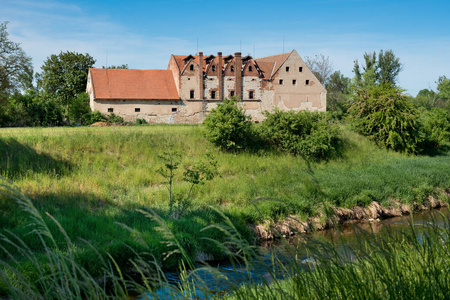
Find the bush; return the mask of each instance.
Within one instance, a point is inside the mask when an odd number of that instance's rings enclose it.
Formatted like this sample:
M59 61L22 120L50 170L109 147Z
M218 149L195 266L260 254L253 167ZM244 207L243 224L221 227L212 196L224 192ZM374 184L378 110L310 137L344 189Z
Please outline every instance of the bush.
M124 119L123 118L119 116L114 114L115 113L110 113L108 117L108 118L107 122L110 123L124 123Z
M146 125L149 123L144 119L142 119L138 118L135 123L135 125Z
M225 99L223 102L218 104L217 108L213 109L209 115L205 119L203 123L206 129L205 134L206 138L214 144L224 150L236 150L245 148L252 139L251 134L251 117L246 115L243 109L238 107L236 101L234 100Z
M419 130L420 127L417 110L414 109L406 96L402 95L402 90L398 87L386 84L383 85L357 89L349 111L349 117L355 130L373 140L380 146L400 152L413 153L420 152L423 139Z
M424 111L421 115L421 119L422 127L427 139L429 140L438 146L450 141L450 109L436 108L436 107L428 111Z
M96 111L85 114L82 117L83 124L88 125L95 124L93 123L100 122L106 122L107 120L103 114L96 110Z
M338 154L342 141L340 135L340 131L337 125L330 123L325 113L303 111L297 112L291 111L287 112L276 110L274 113L265 112L266 119L261 123L260 130L262 138L273 145L285 151L287 151L295 155L302 155L304 158L317 160L330 158Z

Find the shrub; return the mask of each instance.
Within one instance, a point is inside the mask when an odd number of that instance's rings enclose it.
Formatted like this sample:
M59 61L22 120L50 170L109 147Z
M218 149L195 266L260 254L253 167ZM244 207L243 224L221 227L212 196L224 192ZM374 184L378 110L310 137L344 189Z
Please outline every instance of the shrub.
M238 107L236 101L234 100L225 99L222 103L218 104L217 108L213 109L209 115L205 119L203 123L206 129L205 134L207 139L220 148L226 150L236 150L245 148L251 139L251 117L246 115L243 109Z
M380 146L397 151L409 153L415 153L420 152L420 146L423 141L419 130L418 113L412 106L406 96L402 95L402 90L398 87L386 84L382 85L356 89L349 112L349 117L355 130L373 140Z
M97 122L106 122L107 120L103 114L96 110L97 111L87 113L82 116L83 124L88 125L90 125Z
M149 123L144 119L141 119L140 118L136 119L135 125L145 125Z
M123 118L119 116L114 114L115 113L110 113L108 117L108 121L106 122L111 123L124 123L124 119Z
M428 140L429 140L438 146L446 142L450 142L450 109L436 108L436 107L429 110L431 111L426 111L421 114L421 121L423 130Z
M340 131L337 125L330 123L327 118L325 113L303 111L297 112L291 111L287 112L276 110L274 113L265 112L266 119L261 124L260 129L262 138L278 148L296 155L300 155L308 159L326 159L330 158L338 153L341 143Z

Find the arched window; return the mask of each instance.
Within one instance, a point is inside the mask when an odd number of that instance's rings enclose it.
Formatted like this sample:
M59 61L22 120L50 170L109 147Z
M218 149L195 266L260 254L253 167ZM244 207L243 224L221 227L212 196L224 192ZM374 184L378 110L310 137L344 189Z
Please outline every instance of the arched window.
M190 66L190 70L193 71L194 69L194 65L192 63Z
M215 72L216 70L216 66L214 64L212 67L212 72Z

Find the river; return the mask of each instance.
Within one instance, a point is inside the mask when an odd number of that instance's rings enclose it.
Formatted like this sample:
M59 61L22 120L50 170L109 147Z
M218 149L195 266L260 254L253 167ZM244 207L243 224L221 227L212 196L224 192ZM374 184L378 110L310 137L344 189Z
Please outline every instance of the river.
M311 236L303 234L286 239L263 242L258 247L259 257L250 264L231 263L228 261L210 262L207 268L201 264L196 265L197 269L194 273L193 279L198 288L197 290L189 293L189 298L208 299L202 291L211 290L216 295L226 293L243 284L270 282L274 278L282 278L291 272L286 272L293 264L293 260L297 260L295 265L300 269L314 267L315 263L314 258L298 247L305 244ZM337 248L344 248L358 243L358 238L354 232L360 228L368 232L372 232L378 236L402 231L407 229L411 223L419 227L434 219L436 225L444 225L442 215L448 217L450 213L446 207L439 210L419 212L411 216L396 217L378 221L353 224L344 224L338 229L330 229L316 232L314 236L319 237L319 241L336 241ZM181 295L175 297L171 288L166 287L149 296L150 298L181 299ZM180 281L180 275L175 272L166 272L167 280L176 287ZM220 273L221 277L215 276L214 273Z

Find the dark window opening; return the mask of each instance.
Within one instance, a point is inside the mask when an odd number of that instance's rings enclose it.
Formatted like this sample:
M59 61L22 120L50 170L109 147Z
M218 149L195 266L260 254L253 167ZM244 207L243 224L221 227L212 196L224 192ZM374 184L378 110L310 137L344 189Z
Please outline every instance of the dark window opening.
M211 91L211 99L215 99L216 97L216 92L215 91Z
M115 110L112 108L108 108L108 112L113 112Z
M194 69L194 65L192 63L190 66L190 70L193 71Z
M299 67L299 72L302 72L303 68L301 67Z
M230 94L231 97L235 96L235 91L231 91Z
M216 70L216 68L213 64L212 68L212 72L215 72Z
M135 112L140 112L140 108L135 108Z
M234 66L231 66L230 70L231 68L231 72L234 72Z
M279 82L280 85L284 84L283 83L283 79L280 79Z
M307 80L305 82L306 85L309 85L309 82L311 81Z
M250 65L248 70L251 72L252 72L252 65L251 67Z
M292 80L292 84L295 85L296 84L296 80L294 80L296 79Z
M191 90L190 93L190 99L194 99L194 90Z
M177 108L172 108L172 112L177 112Z
M287 65L286 69L286 72L289 72L289 67Z
M249 99L254 99L254 91L249 91Z

